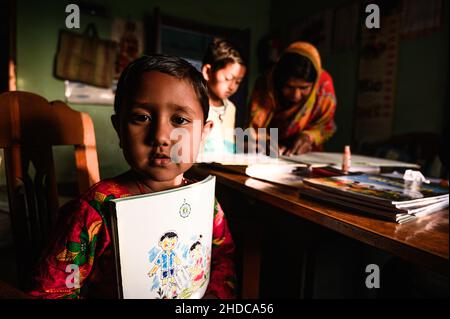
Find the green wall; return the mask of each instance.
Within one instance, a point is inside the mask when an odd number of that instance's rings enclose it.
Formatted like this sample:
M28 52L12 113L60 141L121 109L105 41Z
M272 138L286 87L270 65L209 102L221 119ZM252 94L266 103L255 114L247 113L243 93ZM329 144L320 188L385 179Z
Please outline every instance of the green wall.
M448 40L448 13L449 1L444 1L444 16L442 28L436 32L411 39L401 39L399 51L393 134L401 134L411 132L441 132L448 116L449 99L448 94L448 65L449 61ZM343 52L326 54L322 56L324 68L333 76L338 102L336 120L338 131L326 146L328 150L334 150L341 151L344 144L349 144L352 138L353 122L353 117L356 99L357 85L358 52L357 48ZM271 28L281 30L283 35L294 21L301 21L302 17L309 16L329 8L335 8L352 2L348 0L299 1L295 2L279 0L272 2L271 23Z
M97 0L93 2L107 6L111 11L113 17L129 17L139 19L152 14L154 7L158 6L163 13L212 25L237 28L251 28L251 61L249 79L250 91L257 75L256 47L259 39L270 29L279 29L285 35L290 24L306 16L314 14L322 10L348 4L349 0L296 1L251 0L247 1L232 0L226 1L192 0L148 0L115 1ZM439 31L412 39L402 39L400 44L395 111L393 129L395 134L419 131L440 132L448 116L448 1L444 1L444 23ZM53 77L53 64L57 46L58 29L64 28L65 14L65 2L50 1L40 2L28 0L18 0L17 35L17 71L18 89L37 93L51 100L64 98L64 83ZM351 50L323 55L323 66L333 75L338 101L336 119L338 130L335 136L327 145L327 150L341 150L343 145L350 143L352 136L357 79L358 52L356 48ZM118 145L118 141L110 123L111 106L95 105L71 105L74 109L89 113L93 119L97 137L98 153L102 178L115 175L127 168ZM55 150L57 159L56 163L59 176L68 181L75 180L75 176L71 175L73 163L72 154L67 147L57 147ZM96 22L101 37L109 37L111 20L81 15L82 29L90 21ZM4 183L4 174L0 172L0 183Z
M64 101L64 82L53 77L53 65L57 46L58 30L65 27L65 1L36 1L18 0L17 21L17 84L18 90L29 91L39 94L50 100L60 99ZM162 13L211 25L244 29L249 28L251 33L251 51L249 83L253 83L256 76L256 54L255 50L257 41L268 31L269 23L270 0L252 0L243 2L239 0L218 1L198 0L148 0L112 1L99 0L91 2L103 5L110 9L113 17L141 19L153 13L154 7L158 6ZM118 146L118 140L110 122L113 107L101 105L71 105L74 109L89 113L94 122L96 134L101 177L104 178L116 175L126 169L127 165ZM72 152L66 147L55 147L57 172L59 180L74 181ZM81 30L91 21L97 24L100 37L108 37L110 32L111 19L81 15ZM0 182L5 179L0 175Z

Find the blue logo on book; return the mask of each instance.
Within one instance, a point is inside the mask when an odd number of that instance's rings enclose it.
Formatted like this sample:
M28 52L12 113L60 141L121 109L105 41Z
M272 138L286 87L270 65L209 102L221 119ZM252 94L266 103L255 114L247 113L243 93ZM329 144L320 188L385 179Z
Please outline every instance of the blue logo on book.
M180 208L179 212L181 217L185 218L188 217L191 212L191 207L188 203L187 204L185 199L184 198L184 202Z

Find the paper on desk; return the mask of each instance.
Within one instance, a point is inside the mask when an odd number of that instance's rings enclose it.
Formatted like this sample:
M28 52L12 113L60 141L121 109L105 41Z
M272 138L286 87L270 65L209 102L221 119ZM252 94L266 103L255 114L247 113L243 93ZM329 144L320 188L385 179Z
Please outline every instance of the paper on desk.
M288 160L307 164L311 165L316 164L325 164L334 166L334 165L338 166L342 165L342 159L343 155L342 153L324 152L311 152L306 154L289 156L281 156L281 158ZM380 158L351 154L351 165L356 167L360 166L361 170L363 166L392 167L419 168L421 167L416 164Z
M396 171L393 172L380 174L383 176L392 177L401 179L404 177L404 173L402 173L402 174ZM426 177L425 178L432 183L440 184L442 180L440 178L436 178Z
M379 166L359 165L351 165L348 171L351 173L359 173L374 174L378 174L382 171L381 170ZM342 165L334 165L331 167L337 170L341 170L342 169Z
M199 155L197 159L197 163L218 163L222 165L239 165L246 166L256 164L268 164L277 166L278 165L304 166L307 166L299 163L295 163L295 164L291 161L287 161L281 158L277 158L268 156L267 155L250 153L250 154L245 153L227 154L218 154L204 153Z
M245 169L245 174L250 177L283 185L293 187L299 187L302 183L302 176L296 173L296 171L299 167L294 164L294 166L289 164L285 165L258 164L257 164L250 165Z

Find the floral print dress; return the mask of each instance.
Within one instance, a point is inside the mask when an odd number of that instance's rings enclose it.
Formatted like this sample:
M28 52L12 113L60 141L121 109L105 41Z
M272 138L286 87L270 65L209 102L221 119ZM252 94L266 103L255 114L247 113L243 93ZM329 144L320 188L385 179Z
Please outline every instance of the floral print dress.
M37 266L34 276L34 287L29 293L33 296L39 298L117 298L117 290L115 262L112 244L112 238L109 226L109 211L108 202L112 199L131 196L130 191L121 183L119 177L99 182L79 197L63 206L59 213L55 231L50 244ZM234 268L234 244L223 211L216 200L214 210L213 234L210 281L206 294L215 296L222 299L234 298L235 275ZM74 271L79 271L78 282L74 281Z

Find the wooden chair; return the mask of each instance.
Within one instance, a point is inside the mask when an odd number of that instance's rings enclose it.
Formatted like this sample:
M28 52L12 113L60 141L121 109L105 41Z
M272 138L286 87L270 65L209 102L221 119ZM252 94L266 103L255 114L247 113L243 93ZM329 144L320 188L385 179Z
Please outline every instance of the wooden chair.
M99 172L94 129L92 121L88 114L75 111L60 101L49 102L38 95L26 92L7 92L0 95L0 148L4 148L4 155L8 196L10 211L12 233L17 257L19 284L22 289L28 289L31 279L31 272L34 265L48 241L59 205L52 146L57 145L73 145L75 149L75 158L79 192L86 191L90 186L99 181ZM34 177L30 172L30 167L34 167Z

